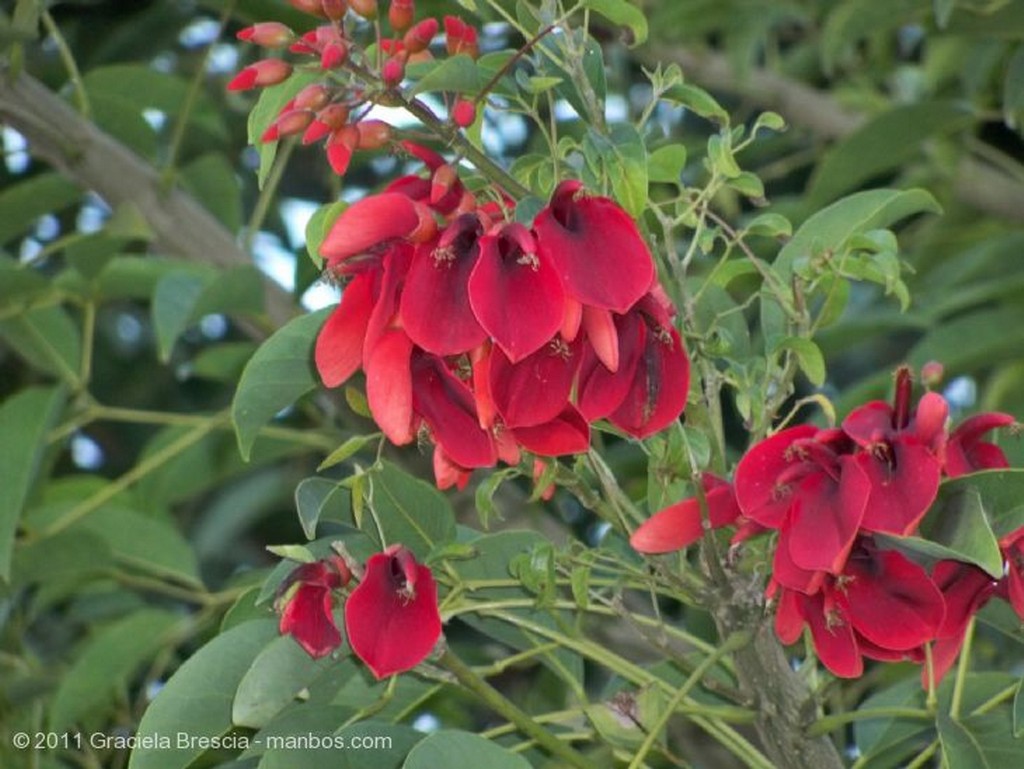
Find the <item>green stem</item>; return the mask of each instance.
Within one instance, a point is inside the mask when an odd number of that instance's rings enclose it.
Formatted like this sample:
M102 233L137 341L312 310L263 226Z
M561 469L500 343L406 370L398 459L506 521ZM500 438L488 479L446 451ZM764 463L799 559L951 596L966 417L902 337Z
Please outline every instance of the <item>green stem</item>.
M57 47L59 56L66 69L74 91L76 101L80 112L84 118L91 118L91 108L83 79L73 55L66 41L48 10L44 8L41 13L41 20L48 34L52 36Z
M906 765L906 769L920 769L928 764L932 757L937 751L940 745L939 739L935 739L912 761Z
M952 694L950 708L950 717L955 721L959 719L960 712L967 672L969 668L969 660L973 638L973 633L975 624L973 614L966 630L959 658L956 677Z
M281 180L289 158L296 145L296 137L288 137L281 145L265 184L259 195L248 223L245 238L245 247L247 251L251 250L256 235L262 225Z
M934 715L925 709L902 707L882 707L863 710L856 710L824 716L820 718L807 729L808 736L816 737L826 734L843 725L857 721L886 718L891 719L908 719L929 721L933 720Z
M79 378L82 383L83 387L87 386L91 376L95 332L96 314L96 304L92 301L85 303L83 315L82 344L81 360Z
M531 716L523 711L499 692L467 665L449 649L444 653L439 661L440 666L451 672L463 686L478 697L483 703L515 725L523 733L534 740L554 757L578 769L590 769L590 763L588 759L535 721Z

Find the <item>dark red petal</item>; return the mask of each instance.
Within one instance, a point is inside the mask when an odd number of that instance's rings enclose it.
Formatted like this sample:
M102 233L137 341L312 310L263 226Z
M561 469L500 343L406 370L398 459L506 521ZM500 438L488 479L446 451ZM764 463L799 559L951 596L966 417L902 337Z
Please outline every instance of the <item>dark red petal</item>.
M866 447L885 439L894 433L893 423L894 413L892 407L884 401L872 401L855 409L843 420L842 427L843 431L859 445Z
M634 531L630 539L631 546L639 552L651 554L670 552L681 549L699 540L704 533L703 518L698 498L686 498L680 502L658 511ZM740 514L731 485L726 484L704 489L710 527L717 528L733 523ZM703 484L708 487L708 480Z
M945 604L941 593L922 568L894 550L874 552L867 557L854 557L848 562L845 575L850 578L843 587L848 615L853 625L860 634L883 649L902 651L912 649L934 639L942 624L945 611Z
M645 438L659 431L678 419L685 407L688 395L690 367L685 348L677 331L672 327L648 328L643 356L637 366L631 388L620 405L608 418L610 422L636 438Z
M332 313L322 328L316 340L314 356L317 369L325 386L329 388L337 387L345 381L361 366L363 358L363 341L373 308L373 289L374 277L370 272L356 276L343 290L340 304Z
M545 423L533 426L517 427L511 430L514 438L527 450L540 456L552 457L585 452L589 448L590 438L590 430L587 422L572 405L567 404L562 412L553 419Z
M321 246L320 253L327 261L328 268L332 269L345 260L412 233L420 225L420 218L412 200L402 194L386 192L361 199L344 210L335 221Z
M772 577L778 584L786 588L806 594L813 594L820 589L826 576L825 571L803 569L793 563L788 540L789 536L788 530L784 529L780 533L773 558Z
M746 516L767 527L778 528L786 517L793 500L791 489L779 482L781 474L800 460L790 448L795 441L808 439L815 435L817 429L810 425L801 425L782 430L751 447L738 464L735 475L735 485L738 504Z
M433 454L433 468L436 487L440 490L445 490L452 487L462 490L467 486L472 472L452 462L440 445L436 445Z
M492 349L489 376L491 396L494 406L508 427L514 428L538 425L556 418L566 407L581 358L581 339L569 345L559 336L540 349L518 363L511 363L501 349Z
M855 460L870 480L871 492L861 525L865 530L903 535L910 533L930 507L936 496L941 478L941 463L928 448L909 436L893 439L883 455L868 451L857 455Z
M559 330L564 314L565 294L557 274L549 260L543 259L533 250L525 251L521 244L506 234L511 228L523 226L513 224L497 235L488 235L480 239L478 260L469 278L468 287L469 301L479 323L512 362L517 362L543 347ZM531 236L528 245L533 249Z
M438 357L418 352L413 357L413 408L429 425L436 441L456 464L468 469L493 466L497 458L496 448L491 434L480 427L472 393L467 386L453 375Z
M584 345L577 387L578 408L589 421L604 418L618 409L633 385L638 365L644 356L648 331L646 324L637 313L629 313L615 318L617 334L617 346L619 354L619 368L614 373L607 368L590 344Z
M840 458L840 476L838 482L825 472L821 471L810 474L801 481L797 489L789 518L782 528L788 532L789 553L795 565L806 570L820 570L835 574L841 571L852 546L864 515L871 488L869 478L849 456Z
M947 445L945 469L948 476L955 477L984 469L1004 468L1010 466L1004 454L995 444L981 441L981 437L986 433L997 428L1010 426L1015 423L1014 417L1008 414L996 412L977 414L965 420L951 434Z
M441 634L441 622L437 606L436 586L430 568L415 563L415 584L410 588L405 576L397 566L395 554L378 553L370 557L362 580L349 597L345 606L346 629L353 652L367 665L378 679L413 669L430 654Z
M378 296L366 329L363 350L364 357L368 356L369 352L383 334L389 329L397 325L397 318L400 296L413 255L414 246L400 241L395 243L382 254L381 262L382 270L378 270L379 279Z
M366 363L366 391L368 404L375 421L391 442L397 445L403 445L412 442L416 433L413 409L413 383L410 364L413 346L406 334L400 330L391 330L382 335L369 353Z
M781 643L788 645L794 644L800 639L805 622L801 606L802 601L806 599L802 594L795 591L784 588L780 591L777 605L774 623L775 631Z
M321 585L302 583L297 589L282 611L279 624L281 634L290 634L311 657L318 658L325 656L338 647L342 641L341 633L335 625L332 614L332 598L330 589Z
M539 213L533 224L541 253L556 264L567 292L584 303L624 313L647 292L655 278L653 260L634 222L624 210L608 198L582 195L579 182L568 181L560 184L554 194L550 205Z
M437 241L417 248L407 278L400 305L402 324L415 343L426 350L440 356L461 354L481 344L487 337L487 333L479 323L471 308L468 291L468 280L477 262L479 251L478 240L481 227L476 215L470 214L461 217L448 227Z
M847 618L839 608L834 606L826 606L823 592L802 599L806 603L805 616L810 628L815 649L822 663L836 676L844 678L857 678L863 673L863 662L853 629Z
M942 625L937 634L940 638L958 636L962 637L972 616L993 595L995 583L987 573L973 564L949 560L936 563L932 572L932 580L943 595L946 609Z

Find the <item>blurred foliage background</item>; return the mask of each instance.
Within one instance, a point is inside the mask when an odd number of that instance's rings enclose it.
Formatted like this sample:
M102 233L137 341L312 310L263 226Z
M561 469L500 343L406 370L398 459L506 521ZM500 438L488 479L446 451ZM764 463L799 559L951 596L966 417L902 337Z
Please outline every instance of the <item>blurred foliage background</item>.
M277 0L83 0L46 3L0 3L0 120L4 163L0 164L0 402L31 386L61 383L63 396L88 417L48 426L55 448L39 458L56 479L29 499L8 582L0 582L0 723L30 731L79 723L98 729L131 729L159 681L219 625L226 609L276 562L264 545L301 539L292 497L296 482L312 473L324 451L369 426L343 397L318 399L282 416L245 465L226 420L201 428L194 415L222 412L229 404L239 372L260 339L290 315L333 302L337 291L323 284L304 251L304 222L325 200L358 198L402 166L399 158L361 154L343 182L332 175L318 149L295 149L268 196L256 188L257 151L248 146L246 122L253 97L223 91L229 77L259 54L233 37L244 24L274 18L304 29L308 19ZM769 108L783 115L789 127L754 144L743 160L765 183L763 206L723 191L712 207L736 226L767 210L800 221L845 194L874 186L925 187L942 203L943 214L913 218L899 233L910 306L878 286L854 284L839 321L816 336L829 366L823 391L843 414L854 404L885 392L894 365L939 360L946 368L945 394L962 414L978 409L1024 413L1024 4L1010 0L643 0L651 37L635 50L626 31L591 21L608 61L608 117L620 121L638 117L651 95L645 71L677 62L687 81L713 92L739 123ZM706 170L699 159L715 124L681 107L661 104L652 118L654 129L691 147L683 178L698 184ZM486 116L482 140L489 154L505 164L541 146L536 130L522 116L493 113ZM509 514L548 531L593 526L574 501L558 496L561 519L522 503ZM139 177L82 161L93 149L96 130L136 155L125 166ZM125 753L82 750L46 765L122 766ZM485 51L521 43L481 4ZM176 232L175 206L196 204L208 212L204 233ZM186 305L161 280L173 272L206 294ZM418 0L420 14L462 13L475 4ZM31 757L0 743L0 766L22 767ZM557 104L553 118L571 133L576 115ZM327 415L335 439L304 432ZM52 106L56 100L78 111L73 119ZM766 239L759 248L769 258L779 245ZM457 713L459 702L441 702L433 707ZM531 697L546 697L543 675ZM423 471L427 457L403 459ZM738 417L733 436L742 449Z

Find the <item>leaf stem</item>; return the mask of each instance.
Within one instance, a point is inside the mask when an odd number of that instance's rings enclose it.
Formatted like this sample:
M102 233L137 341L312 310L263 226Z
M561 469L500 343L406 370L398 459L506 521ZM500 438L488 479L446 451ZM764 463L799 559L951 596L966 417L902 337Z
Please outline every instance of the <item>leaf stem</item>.
M91 119L91 107L81 73L66 40L60 31L49 11L43 7L40 17L47 32L54 40L60 58L66 69L73 88L79 111L84 118Z

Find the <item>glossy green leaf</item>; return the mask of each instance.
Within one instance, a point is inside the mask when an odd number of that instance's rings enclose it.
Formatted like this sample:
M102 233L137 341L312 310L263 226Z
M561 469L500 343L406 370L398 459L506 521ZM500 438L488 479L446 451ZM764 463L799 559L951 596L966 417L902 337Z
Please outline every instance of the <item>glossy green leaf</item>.
M62 677L50 706L50 728L61 732L94 712L100 712L114 701L117 692L141 664L151 658L164 644L175 625L183 621L176 614L162 609L145 609L107 625L89 639L66 674Z
M779 348L792 351L795 355L801 370L812 384L819 387L825 382L826 374L826 368L824 358L820 349L814 342L809 339L798 337L787 337L779 343Z
M315 539L317 526L320 520L330 520L352 524L351 494L349 490L334 481L318 477L311 477L301 481L295 489L295 503L300 523L308 540Z
M232 705L232 720L235 725L258 729L266 725L274 716L295 699L306 686L335 662L330 656L313 660L291 636L283 636L274 640L257 655L238 685Z
M47 445L46 436L58 416L66 396L61 388L34 387L25 389L5 399L0 406L0 466L4 479L0 486L0 580L9 581L14 537L24 506L35 481L42 455Z
M686 83L675 83L662 96L668 101L673 102L685 107L698 115L707 119L718 125L729 125L729 116L725 109L706 91L697 86Z
M681 144L672 144L655 149L649 153L647 159L648 176L651 182L657 182L677 184L681 182L681 175L687 160L687 152L685 146Z
M940 488L938 506L943 500L954 499L966 493L977 494L987 523L996 539L1001 539L1024 526L1024 469L1013 468L1007 469L985 470L945 481Z
M392 464L384 462L380 470L371 475L372 489L369 499L373 516L367 516L360 527L382 546L401 543L414 552L418 559L424 560L432 549L455 539L455 517L448 499L431 484L413 477Z
M419 743L412 749L403 765L403 769L439 769L439 767L461 767L484 766L488 769L530 769L530 764L520 755L510 752L491 741L472 733L446 729L432 733Z
M299 765L304 769L395 769L401 769L407 756L417 743L424 739L424 735L408 726L369 720L347 726L333 733L327 732L320 735L327 744L319 749L305 748L310 742L307 736L311 731L301 732L298 725L292 727L293 735L283 734L276 743L281 746L267 751L259 765L259 769L293 769Z
M241 456L248 461L258 433L276 414L316 387L318 383L314 370L312 356L314 339L332 308L326 308L317 312L296 318L282 327L261 345L246 366L233 399L231 412Z
M270 619L243 623L218 636L187 659L173 675L147 709L137 729L140 745L131 755L128 769L184 769L206 750L197 740L204 737L212 739L225 734L232 728L232 708L235 691L259 653L278 636L277 623ZM173 740L178 733L190 735L191 743L179 748ZM173 741L170 746L159 744L160 737Z
M410 92L414 95L439 91L453 92L472 95L478 93L483 85L475 61L465 53L423 64L410 65L407 71L408 77L418 80Z
M257 148L260 160L257 175L259 187L262 189L273 165L279 142L260 142L261 137L270 125L278 116L285 104L290 100L303 88L321 79L322 73L316 70L297 70L285 81L262 89L259 97L248 118L248 142Z
M1024 741L1014 737L1012 731L1012 718L1009 708L1001 708L994 712L972 716L959 720L952 719L946 712L940 711L936 717L944 764L949 769L1006 769L1006 767L1019 766L1024 762Z
M939 213L941 209L930 193L920 189L902 190L881 189L856 193L840 200L815 213L804 222L780 252L773 267L787 283L797 261L828 250L836 250L854 234L887 227L907 217L921 213Z
M349 204L344 201L336 201L319 207L312 215L306 226L305 237L307 253L317 269L323 269L323 258L319 255L320 248L336 219Z
M208 211L232 233L236 232L242 227L243 215L240 186L233 167L222 153L212 152L199 157L181 168L180 175L184 188L206 207Z
M57 172L44 172L5 187L0 194L0 245L5 244L34 227L37 219L44 214L59 212L79 200L82 194L78 187Z

